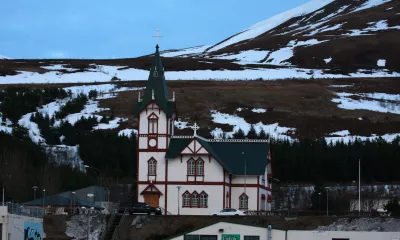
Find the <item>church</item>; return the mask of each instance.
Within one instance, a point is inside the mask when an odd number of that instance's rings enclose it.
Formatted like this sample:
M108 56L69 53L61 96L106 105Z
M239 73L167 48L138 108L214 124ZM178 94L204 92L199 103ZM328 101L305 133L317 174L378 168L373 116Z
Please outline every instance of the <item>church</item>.
M199 127L196 123L191 127L194 131L192 136L174 135L174 123L177 119L177 107L175 101L175 93L169 98L164 69L161 61L158 43L157 45L145 91L143 97L139 94L136 110L136 114L138 118L138 138L137 145L138 156L136 201L145 202L152 206L161 208L165 214L198 215L207 215L225 208L234 208L244 211L259 210L271 210L271 185L272 171L269 144L268 140L254 140L242 139L238 140L206 139L196 134Z

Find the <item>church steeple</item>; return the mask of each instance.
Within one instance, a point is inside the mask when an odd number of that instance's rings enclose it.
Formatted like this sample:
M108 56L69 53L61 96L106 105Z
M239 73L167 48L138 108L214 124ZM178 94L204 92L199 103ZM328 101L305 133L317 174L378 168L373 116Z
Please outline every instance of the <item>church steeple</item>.
M145 108L151 101L155 101L160 108L169 116L168 91L164 74L164 70L160 56L159 50L159 46L157 43L156 47L156 51L152 60L152 64L149 75L144 96L141 102L139 102L140 106L138 113Z

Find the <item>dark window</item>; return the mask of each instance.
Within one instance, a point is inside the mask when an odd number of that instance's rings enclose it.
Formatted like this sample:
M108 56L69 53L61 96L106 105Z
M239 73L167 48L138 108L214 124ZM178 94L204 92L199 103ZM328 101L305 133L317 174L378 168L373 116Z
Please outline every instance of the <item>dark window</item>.
M200 239L200 235L184 235L184 240L199 240Z
M260 240L260 237L258 236L244 236L244 240Z
M184 240L218 240L217 235L184 235Z
M351 240L348 238L332 238L332 240Z
M217 235L200 235L200 240L217 240Z

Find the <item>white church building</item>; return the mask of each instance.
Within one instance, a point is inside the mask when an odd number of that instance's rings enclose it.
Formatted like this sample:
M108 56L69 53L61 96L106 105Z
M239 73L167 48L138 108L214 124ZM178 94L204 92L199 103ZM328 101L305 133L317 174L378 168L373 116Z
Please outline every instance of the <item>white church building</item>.
M157 45L145 91L143 98L139 97L136 111L138 119L138 148L137 184L136 199L140 202L145 202L152 206L164 208L165 213L188 215L207 215L225 208L236 208L244 211L257 210L271 210L271 183L272 173L269 144L268 140L234 140L206 139L197 135L198 125L191 126L194 132L193 136L180 136L174 134L174 122L177 118L177 114L174 93L172 99L168 99L168 92L158 45Z

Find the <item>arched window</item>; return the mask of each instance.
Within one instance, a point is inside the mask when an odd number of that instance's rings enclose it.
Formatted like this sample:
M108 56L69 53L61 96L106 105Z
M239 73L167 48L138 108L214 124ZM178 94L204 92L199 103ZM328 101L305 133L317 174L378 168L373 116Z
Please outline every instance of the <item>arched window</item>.
M203 191L202 193L201 191L200 198L200 208L207 208L208 206L208 195Z
M155 115L154 113L152 114L148 117L148 133L151 134L157 133L158 129L158 119L157 115Z
M187 190L182 196L183 199L182 204L183 207L190 207L191 195Z
M239 198L239 209L248 209L248 197L244 192Z
M157 174L156 175L157 169L157 161L153 158L151 158L148 162L148 175L151 176L156 176Z
M199 207L199 195L195 190L192 194L191 199L191 207Z
M158 77L158 72L156 71L153 72L153 77Z
M204 176L204 162L200 157L196 162L196 176Z
M195 160L191 158L187 163L187 175L190 176L194 176L196 172Z

